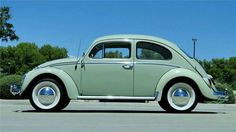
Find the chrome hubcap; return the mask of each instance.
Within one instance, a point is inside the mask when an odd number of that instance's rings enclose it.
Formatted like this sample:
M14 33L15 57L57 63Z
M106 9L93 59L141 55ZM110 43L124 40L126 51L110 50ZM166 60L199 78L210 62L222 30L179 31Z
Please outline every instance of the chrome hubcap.
M50 105L55 101L56 97L56 93L54 89L50 87L42 87L38 92L37 96L38 94L38 101L42 104L46 106Z
M171 96L173 103L178 106L182 107L187 105L188 104L191 97L190 93L185 89L183 88L176 88L173 92Z
M173 109L181 111L187 110L193 106L196 100L196 95L194 90L189 84L180 82L179 83L175 83L175 84L171 86L167 94L167 98L168 102Z

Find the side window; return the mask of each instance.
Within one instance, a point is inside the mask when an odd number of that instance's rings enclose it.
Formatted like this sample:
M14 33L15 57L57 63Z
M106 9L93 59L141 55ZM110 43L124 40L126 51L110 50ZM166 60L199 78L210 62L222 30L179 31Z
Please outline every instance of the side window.
M103 58L103 44L99 44L97 45L93 48L89 54L89 56L90 58L99 59Z
M91 51L89 55L90 58L98 59L107 58L113 58L117 59L124 58L130 58L131 56L131 44L127 42L105 42L107 43L102 43L95 46Z
M136 46L136 55L137 59L141 59L154 60L168 60L172 59L172 55L170 51L164 47L159 45L147 42L138 42Z

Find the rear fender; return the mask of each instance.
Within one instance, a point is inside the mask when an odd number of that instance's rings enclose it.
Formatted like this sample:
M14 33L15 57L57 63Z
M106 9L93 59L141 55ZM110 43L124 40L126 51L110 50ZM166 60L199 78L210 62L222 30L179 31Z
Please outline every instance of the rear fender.
M216 96L213 95L214 91L205 83L202 77L198 74L190 70L182 68L177 68L169 71L162 76L157 85L155 93L160 93L157 100L160 101L162 94L162 92L164 88L167 84L167 83L176 78L181 77L185 77L190 79L194 81L198 87L199 89L199 90L204 97L211 99L216 99Z

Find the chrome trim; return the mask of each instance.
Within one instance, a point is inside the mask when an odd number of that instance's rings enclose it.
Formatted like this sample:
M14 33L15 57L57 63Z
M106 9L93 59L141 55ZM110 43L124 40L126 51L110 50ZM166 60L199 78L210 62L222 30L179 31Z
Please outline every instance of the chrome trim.
M155 99L156 101L160 101L162 97L162 91L158 92L157 90L155 93Z
M185 89L183 88L178 88L174 90L172 94L172 97L171 97L174 104L181 107L182 106L186 106L188 103L191 97L190 93Z
M144 100L153 101L157 98L155 97L138 97L124 96L78 96L77 99L80 100Z
M144 64L148 65L146 64L151 65L157 65L168 66L177 68L181 68L181 66L173 64L158 63L150 62L134 62L127 60L128 61L124 61L112 62L90 62L92 61L88 62L85 62L85 64L137 64L146 65Z
M70 62L62 62L49 65L47 66L55 67L53 66L58 66L69 65L73 65L77 64L75 63L80 64L80 62L74 61ZM46 65L45 67L47 67ZM42 66L42 68L43 68L43 67Z
M122 65L123 68L129 70L133 68L133 64L126 64Z
M47 106L50 105L55 101L56 97L56 93L54 89L50 87L44 87L40 89L37 94L38 100L40 103Z
M15 95L19 95L21 92L21 87L15 84L11 84L13 85L10 85L10 93L15 96Z
M113 62L85 62L85 64L133 64L133 62L131 61L127 61L129 60L125 61Z
M216 96L217 96L217 100L220 101L221 101L225 102L229 100L229 95L227 91L214 91L213 95Z
M129 42L131 46L131 50L132 49L133 41L133 39L125 38L114 38L110 39L106 39L98 40L97 39L93 42L92 43L92 44L86 52L85 55L87 60L88 59L90 59L88 60L93 59L88 56L90 52L91 52L94 47L102 43L117 42ZM132 59L132 52L131 55L129 59Z
M135 64L137 64L146 65L144 64L148 65L146 64L151 65L157 65L168 66L177 68L181 68L181 66L173 64L160 63L150 62L135 62ZM158 61L158 60L157 59L157 61Z

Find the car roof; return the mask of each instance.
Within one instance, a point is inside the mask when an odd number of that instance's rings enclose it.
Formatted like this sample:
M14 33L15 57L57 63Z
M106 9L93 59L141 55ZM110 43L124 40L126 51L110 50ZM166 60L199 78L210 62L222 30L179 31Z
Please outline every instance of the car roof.
M169 41L162 38L148 35L132 34L118 34L116 35L110 35L97 38L93 43L93 44L98 42L103 41L115 39L132 39L147 40L159 42L163 44L169 46L178 48L177 47L177 45Z

